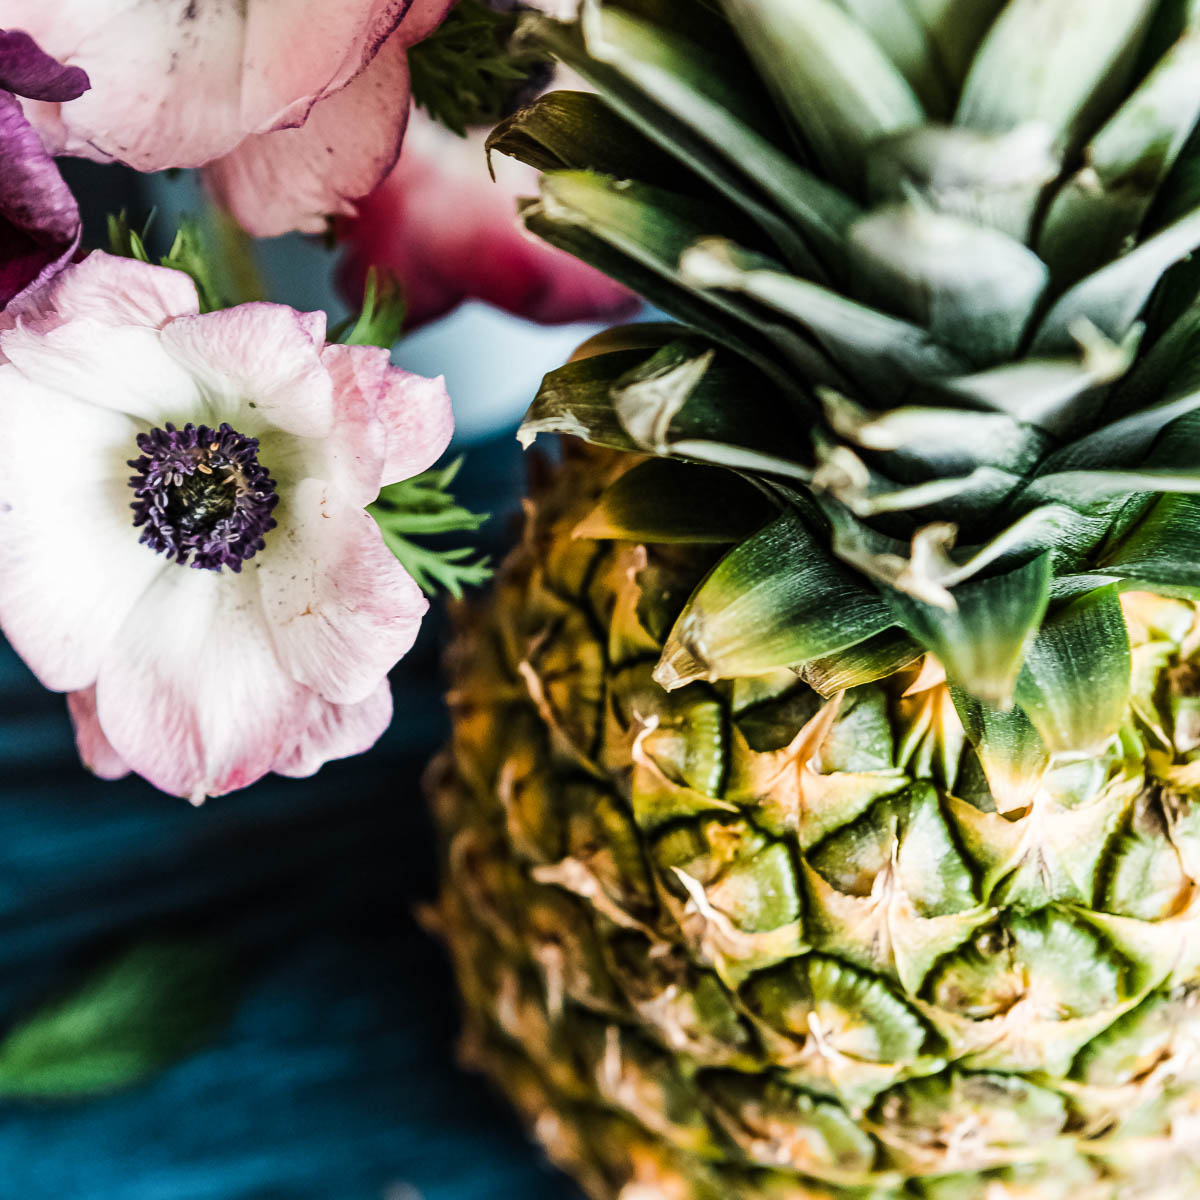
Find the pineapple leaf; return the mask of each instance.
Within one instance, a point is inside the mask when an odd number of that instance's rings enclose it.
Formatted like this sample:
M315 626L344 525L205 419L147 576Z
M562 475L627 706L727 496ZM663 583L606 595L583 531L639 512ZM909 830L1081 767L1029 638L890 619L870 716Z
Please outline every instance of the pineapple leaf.
M1015 699L1035 726L1050 753L1097 754L1125 719L1131 680L1129 638L1115 584L1076 599L1043 624L1028 653L1016 686Z
M957 124L980 130L1007 131L1035 121L1048 127L1063 145L1073 145L1088 134L1093 115L1104 99L1119 92L1136 61L1150 19L1158 5L1158 0L1058 0L1050 5L1041 0L1010 0L981 45L965 84L955 119Z
M952 374L965 364L935 342L926 331L782 271L777 265L721 239L708 238L694 244L683 254L679 267L684 280L696 287L743 294L796 321L811 332L840 367L878 398L894 394L897 372L910 378Z
M947 677L984 701L1003 709L1011 706L1016 680L1048 605L1052 573L1050 555L1045 553L1015 570L958 585L953 591L953 608L936 606L894 589L884 593L899 622L930 652L936 655L946 669Z
M858 581L830 557L797 513L785 513L726 555L698 588L675 623L654 676L669 691L696 680L758 674L781 667L797 667L811 659L824 657L872 637L895 622L878 594Z
M844 229L859 211L848 198L798 165L757 131L764 121L753 100L754 88L721 68L725 57L615 9L587 9L584 26L589 49L708 147L706 155L694 154L691 163L773 238L793 266L818 279L828 270L844 276ZM788 224L769 212L755 198L760 187L804 235L821 262L819 266ZM744 180L731 179L726 171L709 165L714 156L742 172Z
M925 327L927 336L982 368L1013 356L1048 282L1048 269L1028 248L1006 234L957 217L930 212L914 204L883 206L857 221L849 232L852 256L859 278L870 281L871 299Z
M801 5L788 0L723 0L725 11L763 73L802 132L826 171L852 196L863 193L866 149L874 140L923 123L926 114L913 89L863 27L831 0L806 0Z
M1054 354L1068 348L1079 322L1085 319L1115 342L1122 342L1128 335L1166 270L1200 246L1200 208L1162 230L1123 256L1114 260L1073 287L1053 306L1038 330L1032 346L1034 354Z
M1200 75L1200 40L1194 27L1189 36L1180 39L1090 143L1084 155L1086 165L1059 191L1044 222L1036 249L1057 280L1077 280L1119 255L1127 238L1136 235L1200 116L1200 91L1194 83Z
M771 518L774 510L759 490L730 471L657 459L637 464L606 489L597 507L576 527L572 536L682 544L740 542Z

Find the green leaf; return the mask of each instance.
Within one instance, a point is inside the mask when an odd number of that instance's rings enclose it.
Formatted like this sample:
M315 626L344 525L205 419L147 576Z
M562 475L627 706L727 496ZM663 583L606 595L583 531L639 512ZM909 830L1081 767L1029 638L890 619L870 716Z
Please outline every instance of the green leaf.
M911 203L878 209L855 223L849 234L854 261L872 292L863 298L897 312L929 330L931 337L977 366L988 366L1012 357L1049 280L1047 268L1029 249L1008 235L959 218L933 213Z
M1131 683L1130 642L1115 584L1076 599L1042 625L1029 650L1016 686L1015 699L1037 729L1046 747L1053 753L1096 754L1117 731L1125 719Z
M1033 342L1032 354L1054 354L1068 348L1080 320L1085 319L1113 341L1119 343L1125 339L1166 271L1200 245L1200 208L1160 231L1121 257L1079 282L1058 300L1043 321Z
M186 273L196 286L201 312L210 312L224 306L213 270L211 250L207 245L198 222L185 218L180 225L168 253L159 259L159 265ZM110 253L148 263L153 262L145 244L153 218L153 213L140 232L132 228L125 212L107 217L107 228Z
M914 7L905 0L837 0L838 4L864 28L906 79L933 120L947 120L951 114L951 88L928 30Z
M898 627L891 627L833 655L807 660L799 671L801 678L811 687L823 696L829 697L838 692L890 677L922 656L923 650L908 634Z
M518 431L518 439L526 449L542 433L558 433L576 436L592 444L624 451L635 451L639 448L622 425L613 404L612 390L617 380L646 361L648 347L615 350L572 361L546 375ZM679 327L671 327L673 336Z
M215 946L198 943L152 941L138 945L98 971L73 993L42 1008L11 1030L0 1044L0 1096L12 1099L79 1100L139 1084L215 1037L231 1016L237 985L227 955Z
M934 606L898 590L884 592L897 620L929 651L941 661L950 680L980 699L1003 709L1011 705L1018 675L1047 608L1052 572L1050 554L1045 554L1010 572L960 584L953 589L954 609Z
M861 25L829 0L723 0L723 7L749 51L826 171L848 192L861 195L864 189L866 149L876 139L923 123L927 116L911 86Z
M658 459L636 464L605 490L597 507L573 530L573 537L676 543L716 544L740 541L758 529L773 515L774 509L756 487L730 471Z
M519 13L491 7L485 0L458 0L437 30L409 49L407 53L413 100L435 119L463 137L469 125L492 124L511 108L514 100L544 69L545 57L527 45L513 45Z
M760 674L782 667L795 667L811 659L827 656L879 633L895 622L882 600L829 557L827 550L796 513L786 513L726 555L698 588L675 623L654 676L669 691L696 680Z
M950 126L926 125L874 143L868 153L868 179L871 198L878 203L916 202L937 212L996 229L1022 243L1027 241L1032 220L1045 187L1060 175L1062 167L1048 131L1039 126L1023 126L1010 132L990 133Z
M679 195L639 184L584 172L554 172L542 177L540 200L522 210L530 230L569 251L636 290L664 310L741 353L792 390L798 390L792 373L781 368L778 357L787 357L811 378L836 383L836 372L815 346L782 324L767 320L746 303L690 285L679 275L678 262L686 247L725 223L719 211Z
M712 289L743 294L792 319L808 330L842 369L878 398L894 395L897 373L910 379L950 374L964 366L954 355L933 341L924 329L865 306L818 285L788 274L768 259L750 253L723 239L707 237L688 248L679 263L683 279L699 289Z
M1002 711L972 695L967 689L952 685L950 690L953 701L968 738L974 746L998 811L1002 813L1019 812L1027 807L1049 762L1049 755L1028 715L1018 706Z
M713 52L617 9L588 6L584 11L584 28L589 52L618 72L743 177L739 179L710 166L708 158L692 154L690 164L770 235L795 267L820 278L827 268L844 275L844 229L860 210L848 198L801 167L759 133L765 118L753 100L752 81L730 72L728 50ZM822 265L816 265L807 249L797 245L789 223L778 220L754 198L760 188L804 235Z
M951 83L956 86L961 84L986 33L1007 0L906 0L921 19Z
M717 365L717 351L683 338L659 349L654 355L613 383L610 398L621 425L639 448L655 454L689 457L715 465L760 470L808 481L812 473L794 460L808 452L804 441L793 435L794 419L776 402L769 384L739 362ZM730 410L727 396L741 392L755 393L759 402L746 414Z
M966 81L955 120L957 124L981 130L1004 131L1035 122L1048 126L1062 146L1072 145L1090 133L1092 123L1111 96L1119 96L1137 56L1149 20L1159 3L1155 0L1010 0L982 43Z
M371 267L367 272L360 314L344 330L336 331L331 339L349 345L370 345L389 350L401 339L407 308L402 285L394 275L385 272L381 280L375 268Z
M1057 436L1068 435L1082 418L1082 410L1095 411L1095 388L1121 379L1135 359L1140 342L1140 331L1135 327L1120 345L1114 344L1088 322L1082 321L1072 329L1081 351L1077 358L1032 358L941 382L945 389Z
M1077 280L1118 256L1128 239L1137 233L1200 116L1200 89L1195 86L1200 74L1200 39L1195 28L1177 42L1086 148L1085 164L1057 194L1043 225L1037 249L1057 280Z
M436 468L384 488L368 511L380 527L385 543L425 593L432 596L439 587L460 600L465 586L480 586L491 577L492 571L487 558L476 556L471 547L430 548L420 544L413 538L476 531L489 519L488 514L476 514L457 504L448 489L464 462L461 456L442 468Z
M486 141L487 153L504 153L541 171L590 169L618 178L636 178L651 184L686 190L679 177L678 164L616 112L604 99L592 92L558 90L544 94L496 125Z
M1104 574L1155 590L1191 598L1200 597L1200 497L1182 495L1165 495L1150 505L1141 519L1102 559L1098 571Z

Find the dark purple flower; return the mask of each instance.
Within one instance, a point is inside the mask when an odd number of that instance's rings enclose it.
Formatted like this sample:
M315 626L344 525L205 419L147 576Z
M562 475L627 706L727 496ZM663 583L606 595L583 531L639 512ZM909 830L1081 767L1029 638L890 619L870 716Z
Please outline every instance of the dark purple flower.
M65 67L39 49L34 41L24 32L0 30L0 309L30 285L60 268L75 253L80 237L79 208L40 139L25 117L15 95L60 104L78 97L88 86L87 74L77 67Z

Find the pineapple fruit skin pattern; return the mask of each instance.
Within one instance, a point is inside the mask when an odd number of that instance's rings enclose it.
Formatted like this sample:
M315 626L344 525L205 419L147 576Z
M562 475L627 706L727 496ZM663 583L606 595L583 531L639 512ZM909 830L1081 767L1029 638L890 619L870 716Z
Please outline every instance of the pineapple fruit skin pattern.
M525 535L484 614L466 621L452 662L453 748L434 774L447 880L439 914L467 998L467 1051L513 1096L550 1152L599 1200L1190 1200L1200 1192L1200 506L1200 0L581 0L576 21L525 14L522 35L576 71L593 90L547 93L500 123L488 144L543 173L519 213L529 231L623 282L673 319L610 330L542 383L520 435L570 434L588 443L532 501Z
M717 556L713 549L572 538L572 533L628 459L579 449L529 506L523 543L505 565L486 613L471 612L451 659L454 748L433 766L430 785L444 838L445 887L435 918L450 947L467 1008L463 1055L507 1090L555 1161L574 1173L590 1196L626 1200L892 1200L1186 1199L1200 1192L1200 771L1187 757L1200 746L1196 612L1190 604L1135 593L1124 600L1134 662L1131 704L1119 735L1101 756L1056 765L997 806L932 657L885 679L822 697L790 671L663 692L649 676L677 612Z

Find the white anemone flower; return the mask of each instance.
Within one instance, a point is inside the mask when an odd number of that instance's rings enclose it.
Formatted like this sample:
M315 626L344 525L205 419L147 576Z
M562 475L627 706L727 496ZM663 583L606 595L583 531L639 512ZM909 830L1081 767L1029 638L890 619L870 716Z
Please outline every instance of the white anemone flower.
M384 487L430 467L448 444L453 421L444 383L401 371L378 348L325 344L325 316L260 302L201 315L194 283L183 273L96 252L0 315L0 627L46 688L67 693L81 757L101 777L135 771L166 792L198 801L245 786L270 771L299 776L372 745L391 720L387 672L414 641L428 601L387 548L367 507Z

